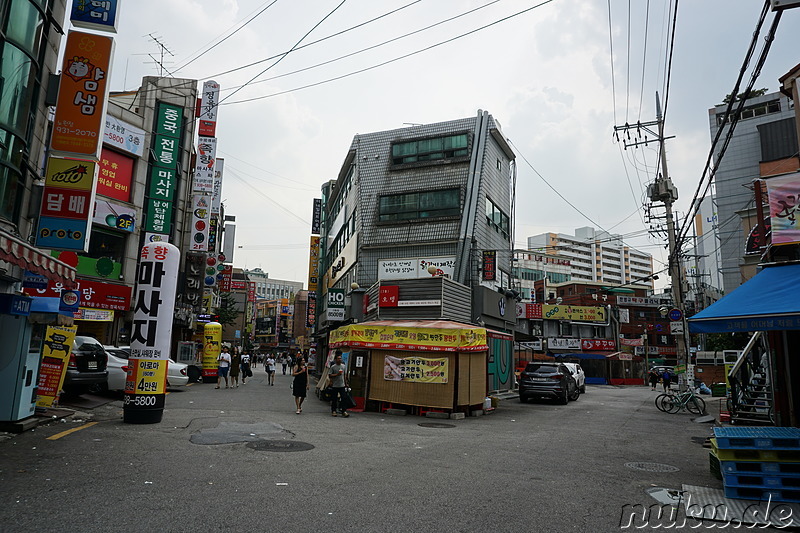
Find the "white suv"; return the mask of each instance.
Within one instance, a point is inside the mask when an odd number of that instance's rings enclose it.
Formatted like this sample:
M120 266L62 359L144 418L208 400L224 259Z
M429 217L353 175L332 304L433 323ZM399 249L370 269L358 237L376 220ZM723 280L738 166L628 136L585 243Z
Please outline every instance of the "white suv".
M579 364L575 363L563 363L569 370L574 378L581 393L586 393L585 378L585 374L583 370Z

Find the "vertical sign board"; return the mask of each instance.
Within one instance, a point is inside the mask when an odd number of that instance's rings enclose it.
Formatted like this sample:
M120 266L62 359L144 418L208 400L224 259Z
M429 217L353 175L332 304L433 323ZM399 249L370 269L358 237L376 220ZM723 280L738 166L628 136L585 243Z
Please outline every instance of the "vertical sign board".
M210 80L204 83L198 119L199 119L198 132L199 136L206 137L216 137L216 128L219 99L220 85L214 81Z
M52 150L88 156L94 159L98 159L104 128L104 115L108 88L107 81L113 46L113 38L80 32L69 31L65 48L51 140Z
M63 327L59 326L48 326L46 332L42 350L36 402L37 407L46 408L51 407L57 398L62 387L70 357L73 342L78 326Z
M321 218L322 200L317 198L313 200L312 224L311 231L312 235L319 235L321 226Z
M496 250L484 250L482 253L482 279L486 281L492 281L496 279Z
M80 28L117 33L119 6L120 0L73 0L70 16L70 20L74 26Z
M332 288L328 288L327 313L327 317L328 321L341 321L345 320L345 293L344 289Z
M219 362L217 360L221 351L222 325L217 322L210 322L205 324L204 329L204 344L202 360L202 374L204 382L212 382L217 380Z
M771 223L771 244L790 244L800 242L800 213L798 195L798 189L800 185L800 172L783 176L766 179L769 199L769 216Z
M221 193L223 174L224 162L224 158L217 158L214 173L214 183L212 196L211 211L212 215L220 215L221 199Z
M134 160L131 158L107 149L103 148L101 152L99 173L96 186L96 193L112 198L130 203L131 197L131 184L133 180L133 170Z
M142 247L137 271L136 300L131 335L131 347L123 401L124 414L123 421L129 423L159 423L163 415L168 362L171 349L173 318L176 301L177 283L180 255L179 248L169 243L149 243Z
M192 214L191 239L190 250L195 251L208 251L209 226L210 206L210 196L195 194L192 200Z
M314 327L316 323L316 297L319 281L319 260L320 236L311 236L310 241L309 275L308 280L308 302L306 312L306 326L310 328Z
M151 161L148 179L147 196L145 204L146 220L144 230L149 233L158 234L168 236L171 232L174 198L178 183L177 169L181 154L183 119L183 108L178 106L159 102L157 106L155 120L155 127L151 149L153 154Z
M35 243L37 247L59 250L85 251L88 246L95 187L95 177L98 166L94 161L58 158L51 155L48 159L45 175L45 185Z
M192 192L211 195L213 193L215 173L216 151L217 138L213 137L206 137L202 136L198 138L197 151L197 155Z

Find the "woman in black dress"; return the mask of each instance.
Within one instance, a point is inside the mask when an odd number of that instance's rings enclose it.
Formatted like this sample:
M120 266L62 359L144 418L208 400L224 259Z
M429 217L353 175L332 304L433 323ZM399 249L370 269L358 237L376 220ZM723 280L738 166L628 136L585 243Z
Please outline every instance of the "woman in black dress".
M306 397L309 386L308 369L304 356L298 356L296 363L292 371L292 375L294 378L292 387L296 405L296 414L300 414L302 411L302 404Z

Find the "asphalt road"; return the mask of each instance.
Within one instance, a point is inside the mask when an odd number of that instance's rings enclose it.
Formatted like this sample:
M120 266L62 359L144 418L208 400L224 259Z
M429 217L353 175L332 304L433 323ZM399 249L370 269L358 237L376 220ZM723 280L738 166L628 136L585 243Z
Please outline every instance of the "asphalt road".
M507 399L490 415L453 421L357 412L348 419L330 417L329 406L310 394L302 414L295 414L289 376L278 374L275 386L268 386L261 368L247 384L227 391L204 383L173 390L167 397L163 422L149 426L122 423L122 402L115 401L89 412L94 425L83 428L84 422L54 423L0 442L0 530L9 532L208 531L312 531L427 532L618 531L623 505L656 503L644 491L653 487L681 488L681 484L722 487L708 472L708 451L694 440L710 435L710 425L693 423L689 414L670 415L656 411L648 387L587 386L588 392L566 406L543 401L525 404ZM626 467L632 461L676 466L676 472L650 472ZM253 441L278 441L278 451L253 450ZM286 447L305 442L314 449L288 452ZM46 439L71 428L82 428L54 440ZM446 423L453 427L427 428L420 423Z

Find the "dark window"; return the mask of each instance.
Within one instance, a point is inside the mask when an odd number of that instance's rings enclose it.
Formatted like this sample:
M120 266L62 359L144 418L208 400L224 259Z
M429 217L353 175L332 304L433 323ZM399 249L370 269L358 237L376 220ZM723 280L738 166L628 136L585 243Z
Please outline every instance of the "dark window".
M459 215L460 211L460 194L459 189L447 189L443 190L407 193L381 197L379 203L379 221L391 221Z
M432 161L459 157L468 155L468 134L459 134L450 136L418 140L394 144L392 147L392 161L395 165L425 161Z
M758 125L758 131L761 148L761 162L770 161L791 157L797 154L797 136L794 117Z
M486 214L487 223L503 234L506 239L510 239L510 219L497 205L488 198L486 198L485 212Z
M88 257L97 259L102 258L109 258L116 262L122 262L124 255L125 239L124 235L101 230L94 228L91 234L88 252L84 255Z
M538 363L530 363L525 367L525 372L551 373L558 373L560 368L556 365L550 365Z

